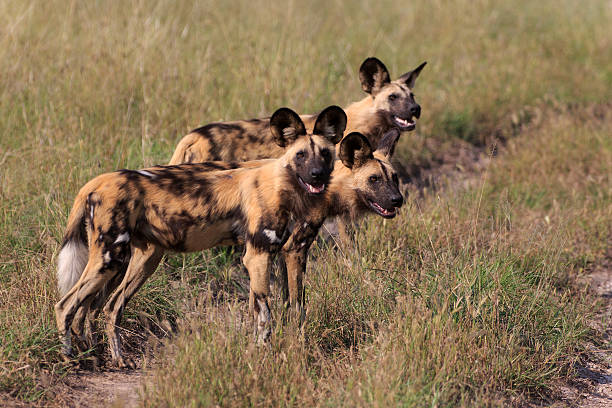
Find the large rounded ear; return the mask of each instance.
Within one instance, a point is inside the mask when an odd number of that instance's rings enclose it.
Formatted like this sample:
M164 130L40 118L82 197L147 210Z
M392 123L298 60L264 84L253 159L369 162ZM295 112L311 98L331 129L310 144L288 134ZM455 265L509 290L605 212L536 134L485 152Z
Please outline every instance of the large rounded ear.
M275 111L270 120L270 130L276 143L281 147L285 147L291 145L299 136L306 135L306 130L304 124L298 114L288 108L283 107Z
M376 58L370 57L365 60L362 64L359 71L359 76L362 88L365 92L374 96L381 90L383 86L390 82L390 76L388 70L382 62Z
M358 168L373 158L372 148L367 138L362 134L357 132L353 132L343 138L340 144L339 157L343 164L347 167L353 169Z
M389 159L393 156L395 148L400 137L401 134L398 128L393 128L383 135L383 137L379 141L376 151L380 153Z
M322 111L318 116L314 125L313 134L321 135L329 140L334 144L339 143L343 136L347 123L347 116L343 109L337 106L329 106Z
M411 89L414 87L416 80L420 73L427 63L428 62L424 62L412 71L406 73L400 77L398 79L399 82L403 82Z

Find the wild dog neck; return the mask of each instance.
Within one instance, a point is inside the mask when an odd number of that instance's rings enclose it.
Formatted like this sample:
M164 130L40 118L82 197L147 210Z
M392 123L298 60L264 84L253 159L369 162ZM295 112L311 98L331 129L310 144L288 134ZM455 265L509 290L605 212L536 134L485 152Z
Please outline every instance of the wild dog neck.
M339 160L336 163L329 187L328 211L327 216L332 217L342 215L349 215L350 218L355 219L363 215L367 210L367 208L360 198L352 171Z
M375 106L373 97L369 95L360 100L351 104L344 109L348 117L346 135L356 130L367 136L372 145L376 146L382 135L395 126L388 120L384 113L378 112Z

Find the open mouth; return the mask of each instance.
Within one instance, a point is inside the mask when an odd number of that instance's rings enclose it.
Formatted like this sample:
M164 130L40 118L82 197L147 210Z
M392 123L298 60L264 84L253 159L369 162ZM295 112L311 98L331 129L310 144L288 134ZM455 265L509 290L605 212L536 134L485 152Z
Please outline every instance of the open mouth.
M373 201L368 199L368 202L373 210L378 214L385 218L391 218L395 217L396 213L396 209L394 208L390 210L385 209L378 204Z
M407 119L403 119L395 115L393 117L394 121L398 127L402 130L411 130L415 129L415 123L412 119L411 117Z
M299 176L298 177L298 181L301 186L307 191L312 194L318 194L322 193L325 189L325 184L315 185L307 183Z

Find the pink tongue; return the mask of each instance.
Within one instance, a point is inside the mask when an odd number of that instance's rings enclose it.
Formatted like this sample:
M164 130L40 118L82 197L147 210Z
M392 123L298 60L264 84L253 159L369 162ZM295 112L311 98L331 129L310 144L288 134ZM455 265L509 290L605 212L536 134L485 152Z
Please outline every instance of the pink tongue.
M373 203L378 210L385 215L387 215L391 214L391 212L386 210L376 203Z

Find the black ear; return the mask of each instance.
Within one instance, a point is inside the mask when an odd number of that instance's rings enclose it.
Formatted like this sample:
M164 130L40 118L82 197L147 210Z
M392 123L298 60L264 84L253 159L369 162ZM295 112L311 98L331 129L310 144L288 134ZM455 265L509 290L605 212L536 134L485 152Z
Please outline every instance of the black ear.
M318 116L313 130L313 134L324 136L334 144L339 143L343 136L347 122L347 116L343 109L337 106L329 106L322 111Z
M276 143L281 147L285 147L291 145L299 136L306 135L306 130L304 124L298 114L288 108L281 108L275 111L270 120L270 130Z
M359 71L359 77L361 82L362 88L365 92L375 96L385 84L390 83L390 76L388 70L382 62L376 58L370 57L365 60L362 64Z
M389 159L393 156L395 148L400 137L401 134L398 128L393 128L383 135L383 137L379 141L376 151L379 152Z
M367 138L363 134L356 132L352 132L343 139L342 140L340 145L339 158L346 167L353 169L361 166L373 158L372 148Z
M399 82L403 82L411 89L414 87L416 80L420 73L427 63L428 62L424 62L412 71L406 73L400 77L398 79Z

